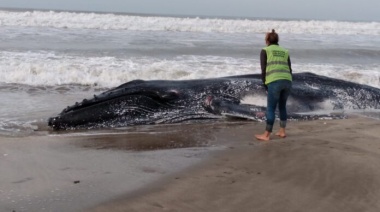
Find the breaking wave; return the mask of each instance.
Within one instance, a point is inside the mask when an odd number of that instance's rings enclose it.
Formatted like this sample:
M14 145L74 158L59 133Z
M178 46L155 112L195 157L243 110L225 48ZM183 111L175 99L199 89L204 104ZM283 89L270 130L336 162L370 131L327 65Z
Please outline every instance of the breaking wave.
M311 20L307 21L301 20L272 20L238 19L204 18L196 18L145 16L140 16L124 14L107 14L95 13L73 12L41 11L0 11L0 26L20 26L45 27L87 29L124 30L149 31L170 31L193 32L210 32L233 33L263 33L268 31L273 28L282 33L299 34L328 34L351 35L380 35L380 22L357 22L335 21L321 21Z

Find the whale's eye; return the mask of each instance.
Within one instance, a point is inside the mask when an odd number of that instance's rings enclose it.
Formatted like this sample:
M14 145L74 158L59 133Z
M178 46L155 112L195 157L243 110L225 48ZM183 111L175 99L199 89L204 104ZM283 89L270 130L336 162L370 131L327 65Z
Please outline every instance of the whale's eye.
M175 99L179 97L179 92L176 90L169 90L169 91L162 95L161 97L164 99L170 100Z

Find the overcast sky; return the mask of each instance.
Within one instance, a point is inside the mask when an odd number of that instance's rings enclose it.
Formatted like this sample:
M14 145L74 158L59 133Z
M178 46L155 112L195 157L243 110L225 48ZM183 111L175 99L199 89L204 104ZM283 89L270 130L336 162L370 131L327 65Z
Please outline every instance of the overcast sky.
M274 18L333 20L372 21L380 21L380 0L316 0L314 1L306 0L211 0L0 0L0 7L13 8L53 9L62 10L92 11L113 12L142 13L153 14L180 15L211 16L255 17Z

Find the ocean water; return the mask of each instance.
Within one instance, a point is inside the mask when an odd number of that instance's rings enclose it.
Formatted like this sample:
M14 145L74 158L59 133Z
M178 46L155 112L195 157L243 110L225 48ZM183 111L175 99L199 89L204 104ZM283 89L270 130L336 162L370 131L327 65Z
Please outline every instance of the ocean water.
M380 88L380 22L354 22L303 20L283 20L200 18L145 16L118 14L81 13L48 11L0 11L0 135L11 136L21 136L48 129L46 123L48 117L58 114L66 106L110 88L134 79L153 80L157 79L176 80L195 79L255 73L260 73L259 54L264 45L264 34L273 28L280 34L280 45L289 48L294 72L309 72L368 85ZM374 114L371 110L363 112Z

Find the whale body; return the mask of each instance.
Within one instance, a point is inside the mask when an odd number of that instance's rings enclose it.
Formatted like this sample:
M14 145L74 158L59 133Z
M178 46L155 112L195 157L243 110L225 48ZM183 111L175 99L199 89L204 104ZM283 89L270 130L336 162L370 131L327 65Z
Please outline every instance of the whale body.
M232 116L255 120L264 120L263 114L266 108L251 102L247 104L243 101L250 97L261 97L266 99L266 91L263 86L260 73L259 74L245 75L206 79L188 80L153 80L149 81L139 80L131 81L82 101L66 108L56 116L49 118L48 125L55 130L85 128L118 127L137 125L168 123L175 123L198 119L219 119L228 116ZM323 109L327 103L332 110L356 109L380 109L380 89L374 87L318 75L310 73L294 73L292 87L287 106L289 118L302 119L310 117L302 113Z

